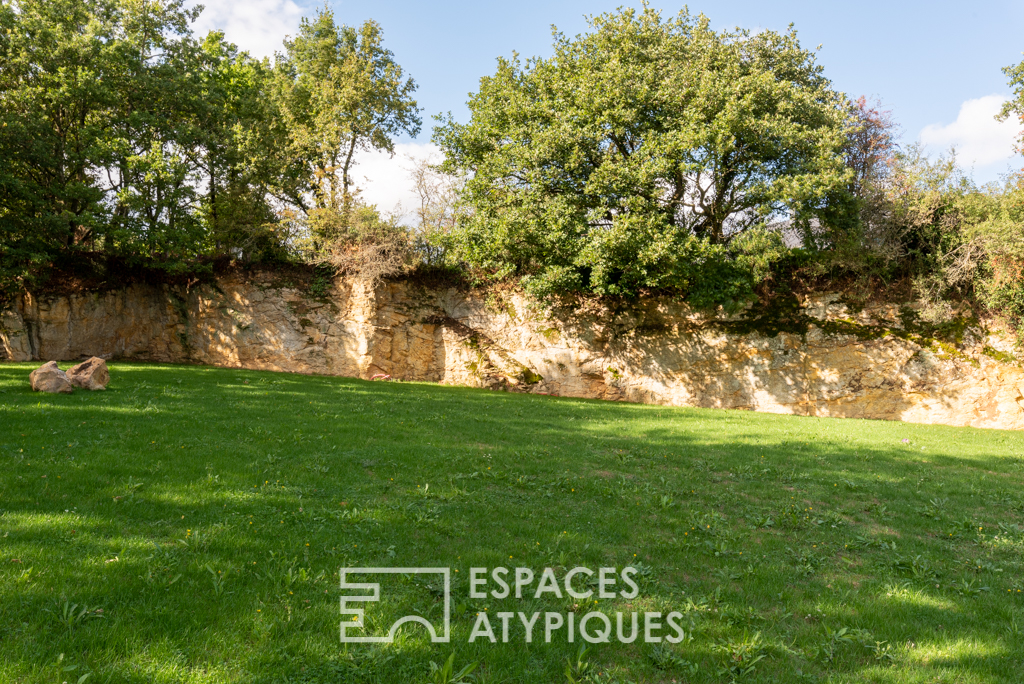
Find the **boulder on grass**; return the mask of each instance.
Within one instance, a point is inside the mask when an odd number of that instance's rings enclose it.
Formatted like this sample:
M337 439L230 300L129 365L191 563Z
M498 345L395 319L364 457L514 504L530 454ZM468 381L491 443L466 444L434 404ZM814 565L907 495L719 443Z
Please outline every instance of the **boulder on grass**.
M72 393L73 389L72 385L64 371L60 370L55 361L50 361L33 371L30 375L30 382L33 390L50 393Z
M90 390L105 390L110 380L108 368L104 360L98 357L93 357L67 370L66 374L68 379L74 386Z

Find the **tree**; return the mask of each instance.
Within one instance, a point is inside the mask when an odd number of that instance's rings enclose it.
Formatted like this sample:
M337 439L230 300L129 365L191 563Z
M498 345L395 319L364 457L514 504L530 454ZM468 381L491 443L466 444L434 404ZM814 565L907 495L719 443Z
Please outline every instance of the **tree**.
M206 186L200 211L216 251L240 250L248 257L277 257L283 252L281 240L275 233L278 220L271 200L290 196L301 179L289 163L287 152L287 130L273 94L272 70L268 60L258 61L238 51L236 46L225 41L222 32L212 32L202 41L200 56L202 66L194 134L197 166Z
M189 28L200 10L184 8L184 0L125 2L118 0L19 0L0 4L0 192L0 268L5 283L17 283L44 270L41 266L91 254L175 270L195 268L197 257L237 247L264 256L282 253L271 200L300 193L306 184L301 164L290 163L284 119L275 104L270 61L257 62L215 33L198 43Z
M285 52L277 56L277 93L289 133L290 153L305 170L312 202L301 192L294 193L291 200L304 211L309 211L312 226L320 240L331 240L328 227L348 223L355 205L355 189L351 173L355 162L355 153L362 150L381 150L394 154L394 137L402 133L418 134L421 124L416 101L411 97L417 86L412 78L406 78L391 52L383 47L381 28L376 22L368 21L358 28L337 25L330 9L322 9L312 21L302 20L297 37L285 41ZM342 224L324 213L339 212Z
M850 189L853 194L862 198L872 186L887 178L896 149L897 129L890 110L883 109L880 100L870 101L862 95L855 101L850 103L851 118L845 151L848 166L853 170Z
M732 260L730 246L738 236L786 214L801 225L813 219L836 220L847 207L849 175L843 162L846 122L845 99L831 87L811 53L801 48L794 32L713 32L706 17L683 13L668 21L647 7L640 13L630 9L591 18L591 31L572 40L556 32L553 58L499 60L497 73L481 80L480 90L470 98L471 120L465 125L443 118L433 136L446 155L444 170L469 177L462 198L470 206L454 236L455 251L463 260L502 275L519 276L537 294L579 290L613 294L636 294L642 288L718 287L701 278L724 278L721 265ZM734 282L722 291L737 292Z
M880 100L871 101L862 96L848 104L850 114L845 152L847 166L852 172L848 189L859 205L859 224L844 232L836 231L824 236L832 245L831 262L862 267L865 259L879 256L883 263L890 263L903 254L898 235L893 233L892 209L889 196L892 189L893 172L897 165L898 143L898 128L890 111L884 109Z
M446 245L460 218L460 212L466 208L459 203L459 196L466 179L441 172L438 166L438 160L432 157L415 159L411 157L409 159L413 164L410 175L420 202L414 212L417 220L415 240L415 248L425 264L431 266L440 266L446 261Z
M1020 131L1017 150L1024 155L1024 61L1017 65L1005 67L1002 71L1009 77L1009 83L1014 93L1014 98L1004 103L1001 113L996 117L1000 120L1005 121L1012 115L1017 117L1020 125Z
M334 236L326 247L315 251L311 255L314 262L330 266L336 271L353 275L365 281L373 288L383 278L397 275L404 271L410 260L410 236L408 230L400 224L395 215L381 215L376 206L363 203L357 199L353 203L350 214L345 218L340 212L325 211L320 215L321 227ZM334 221L333 225L324 225L329 221Z
M985 284L982 289L989 305L1002 313L1018 331L1024 331L1024 169L1007 181L1004 196L1004 217L1011 219L993 223L994 228L986 231L986 251L990 255L992 276ZM1003 68L1015 97L1004 104L999 119L1006 120L1015 115L1020 125L1017 151L1024 155L1024 60L1019 64Z
M182 0L146 3L124 3L113 0L23 0L3 7L3 22L7 25L0 53L0 112L6 168L0 187L0 215L5 253L17 253L31 243L35 261L64 256L85 248L101 248L109 254L152 256L158 254L194 255L201 246L201 228L192 211L196 190L188 153L192 140L188 123L194 118L196 59L197 51L188 26L198 12L184 9Z
M110 112L119 95L117 44L111 32L119 17L114 7L106 7L107 22L94 21L102 3L36 0L24 0L20 3L0 6L4 30L0 36L0 112L3 119L4 176L0 188L6 246L29 240L45 251L65 249L94 238L94 230L106 214L104 195L92 172L106 156L105 131L111 124Z

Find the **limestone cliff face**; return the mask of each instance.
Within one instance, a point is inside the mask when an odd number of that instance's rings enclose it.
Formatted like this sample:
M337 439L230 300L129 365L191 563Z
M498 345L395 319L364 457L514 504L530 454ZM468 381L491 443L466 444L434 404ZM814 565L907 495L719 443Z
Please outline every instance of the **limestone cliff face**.
M546 313L518 294L475 294L392 281L370 291L364 283L340 278L321 299L291 288L231 278L189 291L168 287L136 286L109 292L38 299L27 295L0 316L0 360L68 360L91 356L164 362L188 362L233 367L370 378L381 374L404 380L499 388L537 393L684 406L731 408L804 415L871 418L1024 430L1024 369L1012 358L1009 338L976 330L967 330L963 344L956 348L900 331L895 306L877 306L852 315L835 297L825 296L803 301L804 332L745 332L727 319L707 320L670 300L648 300L623 309Z

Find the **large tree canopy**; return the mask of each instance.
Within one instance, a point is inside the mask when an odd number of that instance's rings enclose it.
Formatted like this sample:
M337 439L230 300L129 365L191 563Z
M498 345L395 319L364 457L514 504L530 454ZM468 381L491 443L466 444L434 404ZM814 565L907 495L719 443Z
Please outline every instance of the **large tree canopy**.
M572 40L557 32L551 59L500 60L496 74L481 80L480 90L470 99L471 121L462 125L448 117L433 134L446 155L445 170L469 176L463 199L472 208L453 235L457 254L470 263L521 276L538 293L577 290L625 294L647 287L692 288L709 263L726 259L729 251L748 249L742 234L783 216L801 223L831 219L845 206L849 180L843 157L847 117L846 98L834 91L810 52L800 47L795 32L714 32L705 17L682 13L668 22L653 10L624 10L591 19L591 31Z
M275 173L266 160L274 160L274 113L269 107L269 66L256 62L214 33L200 43L192 37L190 26L199 10L185 10L183 0L126 3L119 0L19 0L0 6L0 198L0 270L10 281L30 274L36 266L86 250L178 268L209 250L211 235L218 241L241 222L262 222L271 218L265 195Z
M371 149L391 151L396 133L417 133L421 122L412 95L415 85L383 46L380 27L370 20L357 29L336 25L328 9L303 24L275 65L240 52L217 31L198 41L190 28L202 7L188 9L184 0L0 0L0 298L54 263L68 264L87 252L91 263L127 262L173 270L192 270L202 257L228 252L257 258L280 257L300 243L284 234L287 227L346 226L355 193L351 173L355 152ZM330 214L317 222L313 210Z
M357 28L336 24L331 10L323 8L312 21L303 19L297 37L285 41L285 53L277 55L278 95L289 133L291 155L302 165L309 180L309 196L295 195L294 202L304 208L341 214L341 224L347 225L354 204L352 171L357 151L379 150L394 153L394 136L404 133L417 136L421 125L418 106L412 95L416 88L415 80L406 76L390 51L384 48L381 27L369 20ZM313 223L328 224L334 221L326 220Z
M156 234L169 224L184 227L177 211L186 173L178 157L160 147L189 98L181 66L195 57L194 45L181 40L190 16L179 3L123 5L105 0L19 0L16 4L0 6L0 23L5 29L0 40L0 144L5 162L0 173L0 228L6 245L30 250L66 249L116 232L124 242L159 239Z

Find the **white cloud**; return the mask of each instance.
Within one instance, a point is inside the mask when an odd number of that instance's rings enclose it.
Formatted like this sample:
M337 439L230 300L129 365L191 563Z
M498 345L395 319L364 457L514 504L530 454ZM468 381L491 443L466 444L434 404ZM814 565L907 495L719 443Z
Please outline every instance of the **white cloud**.
M925 127L920 134L920 142L936 151L947 151L952 145L956 148L959 161L966 167L987 167L1002 162L1007 162L1015 155L1014 144L1020 131L1017 120L1012 117L1004 122L998 122L994 118L1007 98L999 95L991 95L969 100L963 103L956 121L948 124L932 124Z
M365 152L356 156L357 163L352 173L357 186L362 190L361 198L368 203L376 205L381 212L397 212L404 215L406 221L411 220L412 214L419 205L419 199L411 176L411 172L416 160L433 158L440 162L442 157L438 148L432 143L410 143L395 144L395 154L392 158L384 152Z
M273 57L274 52L282 50L282 42L285 36L295 34L302 16L308 13L292 0L246 0L242 2L235 0L202 0L192 4L204 4L204 9L193 26L196 36L203 36L211 30L224 31L226 40L239 46L240 50L248 51L255 58Z

